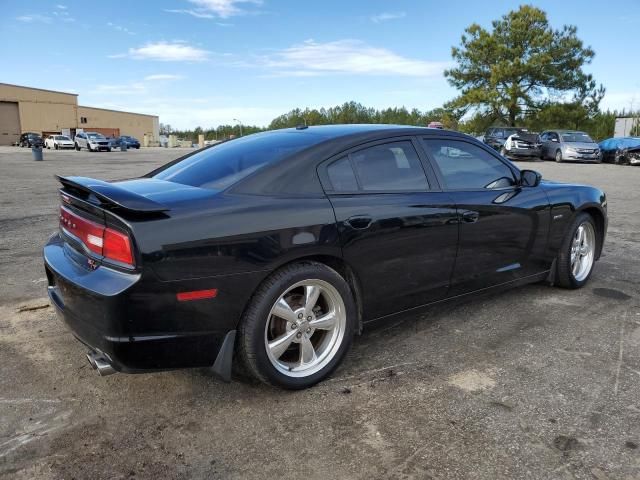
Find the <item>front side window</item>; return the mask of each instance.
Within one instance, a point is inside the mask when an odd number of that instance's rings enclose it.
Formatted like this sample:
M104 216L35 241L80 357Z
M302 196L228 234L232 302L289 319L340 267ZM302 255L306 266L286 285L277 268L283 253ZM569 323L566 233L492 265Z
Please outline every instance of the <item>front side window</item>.
M416 151L410 141L401 141L365 148L349 155L358 180L360 189L366 191L424 191L429 188L425 173Z
M470 190L503 188L515 185L516 183L512 170L504 163L482 148L478 146L462 141L442 139L424 139L423 142L427 150L433 158L442 175L446 188L456 190Z

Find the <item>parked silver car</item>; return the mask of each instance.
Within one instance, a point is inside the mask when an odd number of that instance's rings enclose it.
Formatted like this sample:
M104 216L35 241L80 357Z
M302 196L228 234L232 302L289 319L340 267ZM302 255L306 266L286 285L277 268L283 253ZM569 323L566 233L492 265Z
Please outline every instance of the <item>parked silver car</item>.
M105 138L102 134L95 132L81 132L76 134L74 139L75 145L75 149L79 151L83 148L86 148L90 151L111 151L111 146L109 140Z
M592 162L600 163L602 160L602 155L598 144L591 139L587 133L578 131L562 130L550 130L542 133L540 137L542 144L542 152L541 157L543 160L548 159L553 159L557 162L567 161L565 160Z

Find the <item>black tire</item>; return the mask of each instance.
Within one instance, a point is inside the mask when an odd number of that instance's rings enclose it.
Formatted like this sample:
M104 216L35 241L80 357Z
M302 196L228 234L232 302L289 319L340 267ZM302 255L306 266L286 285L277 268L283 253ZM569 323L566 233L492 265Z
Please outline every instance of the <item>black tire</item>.
M113 149L109 148L108 147L107 152L111 152L112 150Z
M56 150L60 149L59 148L58 144L54 144L54 149Z
M559 148L558 150L556 150L555 156L554 158L557 163L562 163L563 159L562 156L562 152Z
M293 390L308 388L329 376L339 365L350 348L357 325L357 310L350 287L343 277L330 267L317 262L304 261L286 266L270 275L259 287L250 301L238 328L236 347L236 356L240 369L260 381L271 385ZM336 289L344 303L346 315L345 330L340 344L332 359L320 370L305 377L290 377L278 371L269 358L265 344L265 333L266 325L272 307L283 293L295 283L312 279L323 280Z
M76 151L80 151L81 150L80 147L77 142L74 145L74 147Z
M588 275L584 279L580 281L575 278L572 272L571 259L571 249L574 236L579 226L586 222L591 224L595 233L596 244L595 248L597 253L601 240L600 235L592 216L584 212L578 214L567 231L556 259L556 272L555 283L563 288L572 289L582 288L589 280L595 265L595 256Z

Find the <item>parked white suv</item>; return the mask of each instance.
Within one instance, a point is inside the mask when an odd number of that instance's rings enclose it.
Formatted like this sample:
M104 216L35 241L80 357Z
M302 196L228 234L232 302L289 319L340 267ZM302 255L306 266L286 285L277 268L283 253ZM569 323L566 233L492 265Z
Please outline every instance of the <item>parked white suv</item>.
M45 148L50 149L70 149L74 148L74 143L68 136L64 135L57 135L49 135L45 140Z
M75 149L79 151L83 148L86 148L90 151L111 151L111 148L109 140L99 133L95 132L82 132L75 135Z

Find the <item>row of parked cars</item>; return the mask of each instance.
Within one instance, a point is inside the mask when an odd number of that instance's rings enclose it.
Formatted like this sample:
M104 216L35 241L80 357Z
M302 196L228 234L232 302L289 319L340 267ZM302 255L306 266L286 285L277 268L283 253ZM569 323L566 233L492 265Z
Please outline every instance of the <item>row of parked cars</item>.
M66 135L56 134L49 135L44 139L36 133L28 132L22 134L18 142L18 146L23 147L43 147L49 149L74 149L78 151L84 148L90 151L110 151L115 148L123 148L121 147L140 149L140 142L135 138L130 136L124 135L117 137L107 137L97 132L83 132L76 134L73 139Z
M511 127L490 127L480 139L506 157L513 160L524 159L532 159L553 160L557 162L570 161L640 165L640 137L630 137L612 138L596 143L586 132L570 130L548 130L539 134L531 132L527 128Z

